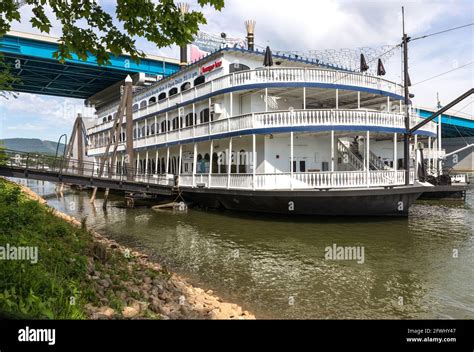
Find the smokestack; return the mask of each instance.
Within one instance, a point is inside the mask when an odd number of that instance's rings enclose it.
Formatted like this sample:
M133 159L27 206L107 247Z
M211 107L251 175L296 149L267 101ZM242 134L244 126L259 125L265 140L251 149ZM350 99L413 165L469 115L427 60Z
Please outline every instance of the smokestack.
M180 46L180 68L183 69L187 66L187 45L184 45ZM180 11L182 16L183 16L189 12L189 4L185 3L178 3L177 5Z
M248 20L244 22L246 23L245 24L247 32L247 36L248 50L254 51L254 31L256 23L254 20Z

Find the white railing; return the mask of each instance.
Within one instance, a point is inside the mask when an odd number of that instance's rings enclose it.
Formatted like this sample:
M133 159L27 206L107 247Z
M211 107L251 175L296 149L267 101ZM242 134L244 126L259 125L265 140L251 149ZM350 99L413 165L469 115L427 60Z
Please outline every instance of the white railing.
M256 174L254 179L252 174L199 174L195 176L196 180L201 179L204 187L208 187L211 181L211 188L249 189L264 190L299 189L319 189L350 188L383 187L399 186L405 184L405 170L396 171L390 170L372 170L370 171L350 171L303 173L294 173ZM184 187L193 187L192 176L180 176L179 186ZM414 172L410 170L410 181L412 185L414 181Z
M452 174L450 175L452 183L468 183L469 179L469 175L465 174Z
M371 126L391 128L404 128L404 114L397 113L366 110L321 109L317 110L302 110L265 112L241 115L226 119L222 119L182 129L140 138L134 141L134 147L152 146L158 143L181 141L192 138L194 136L208 136L228 132L243 131L247 129L301 126ZM421 128L424 131L436 133L436 126L432 121ZM412 127L418 122L418 116L412 116ZM92 155L97 153L97 148L89 148L90 154Z
M144 116L144 111L148 114L154 113L165 108L173 106L178 103L185 103L192 99L201 97L207 94L230 88L255 84L270 83L312 83L335 84L376 89L400 95L403 95L403 89L401 85L384 79L363 74L319 68L265 68L232 73L212 80L200 85L195 88L162 100L155 104L151 108L140 110L134 113L134 117L138 118ZM148 90L142 94L138 94L133 103L140 104L141 100L150 98ZM107 115L116 112L117 107L107 109Z

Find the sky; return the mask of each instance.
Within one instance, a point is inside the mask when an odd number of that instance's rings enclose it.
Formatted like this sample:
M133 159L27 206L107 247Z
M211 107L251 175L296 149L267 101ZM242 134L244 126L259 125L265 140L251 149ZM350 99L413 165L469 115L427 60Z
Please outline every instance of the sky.
M201 27L202 31L214 34L226 33L228 37L245 38L244 21L250 19L256 20L255 37L256 44L262 46L268 45L274 50L296 50L300 51L368 47L379 47L385 45L394 45L400 42L402 33L401 20L401 7L405 6L405 18L406 32L413 38L474 22L474 0L444 0L440 1L426 0L401 1L391 0L377 1L353 0L349 1L325 0L225 0L225 8L219 12L208 6L201 9L207 19L207 24ZM409 71L412 84L410 92L416 94L413 103L418 106L435 107L438 93L441 104L446 104L474 86L474 26L414 41L409 44ZM70 134L75 117L79 111L87 116L91 111L83 111L83 101L79 100L21 93L18 99L5 100L0 98L0 139L18 137L43 139L57 141L62 133ZM175 47L157 48L154 44L136 37L138 47L149 54L178 58L179 50ZM401 52L397 49L392 57L385 62L388 79L400 82L401 70ZM32 33L40 33L29 24L30 9L26 5L21 9L23 21L13 23L12 29ZM462 109L462 113L474 115L474 101L472 97L458 104L453 110ZM110 13L114 13L115 1L99 0L100 4ZM61 36L61 29L57 21L53 21L51 35L57 37ZM200 9L196 0L188 1L192 9ZM454 70L436 78L428 79L450 70Z

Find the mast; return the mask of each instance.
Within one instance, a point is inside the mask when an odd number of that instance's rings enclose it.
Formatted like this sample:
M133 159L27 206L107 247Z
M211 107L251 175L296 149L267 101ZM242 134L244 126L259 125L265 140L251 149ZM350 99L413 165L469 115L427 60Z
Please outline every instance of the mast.
M405 185L409 185L410 168L409 155L410 132L410 128L409 103L409 92L408 85L409 81L408 74L408 48L407 46L409 39L405 32L404 13L404 8L402 5L402 15L403 37L403 44L404 78L404 92L405 114L405 122L404 145L404 155L405 177Z

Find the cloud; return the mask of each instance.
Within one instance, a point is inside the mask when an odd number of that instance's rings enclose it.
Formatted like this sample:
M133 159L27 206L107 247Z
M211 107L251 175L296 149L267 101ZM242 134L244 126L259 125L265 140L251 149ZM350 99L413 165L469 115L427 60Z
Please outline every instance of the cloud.
M28 131L45 130L46 128L46 126L39 125L35 125L30 123L24 123L26 124L21 124L10 126L7 127L8 130L13 130Z
M34 94L21 93L17 99L13 100L0 100L0 110L7 114L13 114L17 117L34 115L36 118L61 124L72 124L78 113L84 113L85 109L82 100L69 98L64 98L48 96L42 96Z
M209 6L205 6L202 10L209 23L201 28L206 32L216 34L224 32L230 37L245 38L244 20L256 19L256 43L261 46L270 45L273 50L312 50L367 47L398 44L401 39L401 5L405 6L406 32L413 37L468 23L474 22L474 2L470 0L449 0L445 1L427 0L352 1L320 0L226 0L224 9L219 13ZM473 27L411 42L409 46L409 69L411 81L416 83L474 60L473 37ZM84 109L81 100L22 94L17 100L0 101L0 116L13 116L17 119L31 120L31 126L36 126L40 120L43 126L53 126L55 136L65 132L69 133L76 115ZM438 92L442 103L446 104L474 85L474 64L466 67L412 87L411 92L415 94L414 103L422 106L435 107ZM150 54L179 57L178 47L158 48L154 44L138 38L137 46ZM385 64L388 79L401 82L400 50ZM32 29L28 19L31 14L31 7L25 5L21 10L24 21L13 24L13 29L31 32L39 32ZM61 31L60 23L53 18L51 35L60 37ZM108 11L113 14L113 2L101 1ZM3 117L4 130L12 126L10 121ZM194 0L190 2L192 9L201 10L200 6ZM474 114L474 104L470 104L464 112ZM48 8L47 14L52 15ZM44 128L41 133L46 135Z

